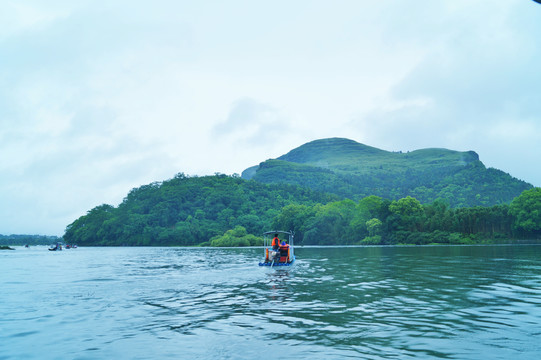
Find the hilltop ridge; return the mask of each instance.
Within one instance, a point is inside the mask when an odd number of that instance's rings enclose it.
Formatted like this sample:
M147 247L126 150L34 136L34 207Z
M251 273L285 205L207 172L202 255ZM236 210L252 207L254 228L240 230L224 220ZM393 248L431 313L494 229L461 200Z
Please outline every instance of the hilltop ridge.
M441 148L433 148L421 149L409 152L392 152L365 145L346 138L328 138L308 142L275 159L270 159L244 170L241 177L265 183L283 183L308 187L314 190L326 192L348 198L357 199L371 195L376 195L391 199L412 195L423 202L431 202L438 198L444 199L454 206L462 206L491 205L508 202L533 185L514 178L508 174L496 169L486 168L475 151L458 151Z
M375 156L387 154L389 152L362 144L346 138L327 138L313 141L300 146L279 157L279 160L301 163L318 163L322 157L330 161L335 160L342 160L346 158L352 158L350 159L360 158L364 156Z

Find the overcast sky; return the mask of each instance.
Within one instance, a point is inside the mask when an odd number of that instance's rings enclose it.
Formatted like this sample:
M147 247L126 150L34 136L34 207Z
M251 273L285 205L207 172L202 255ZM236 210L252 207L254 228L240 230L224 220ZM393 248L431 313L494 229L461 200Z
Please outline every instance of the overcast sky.
M0 0L0 234L63 234L66 226L95 206L105 203L117 206L132 187L169 179L181 171L188 175L233 174L313 140L330 137L344 137L385 150L404 151L433 147L476 151L487 167L494 167L541 187L541 5L529 0L436 0L236 1L125 0L105 1L51 0L44 1Z

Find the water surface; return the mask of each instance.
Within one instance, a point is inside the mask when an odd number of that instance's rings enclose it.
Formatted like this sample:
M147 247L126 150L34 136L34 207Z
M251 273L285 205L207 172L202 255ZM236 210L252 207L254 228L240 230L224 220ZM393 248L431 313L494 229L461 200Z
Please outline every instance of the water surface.
M296 248L297 263L291 268L272 269L257 267L263 249L113 248L80 248L51 253L41 246L0 252L0 359L103 359L107 358L238 359L272 358L297 359L363 358L370 359L540 359L541 352L541 245L514 246L363 247L353 248Z

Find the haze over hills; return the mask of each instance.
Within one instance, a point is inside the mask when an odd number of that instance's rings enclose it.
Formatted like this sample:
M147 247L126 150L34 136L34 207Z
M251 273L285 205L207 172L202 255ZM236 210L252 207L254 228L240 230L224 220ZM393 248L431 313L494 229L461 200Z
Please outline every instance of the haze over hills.
M264 183L282 183L298 185L352 199L359 199L371 195L376 195L390 199L412 196L423 202L430 202L440 198L457 207L482 205L487 206L509 202L523 191L533 186L502 171L491 168L486 168L474 151L463 152L437 148L422 149L410 152L391 152L371 147L345 138L329 138L309 142L275 159L270 159L242 172L243 179L251 179Z

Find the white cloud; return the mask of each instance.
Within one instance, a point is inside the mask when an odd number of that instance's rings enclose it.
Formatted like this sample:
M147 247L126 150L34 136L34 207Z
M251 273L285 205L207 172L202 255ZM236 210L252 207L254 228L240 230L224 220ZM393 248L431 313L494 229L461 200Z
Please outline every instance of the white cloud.
M219 123L214 126L212 133L217 141L242 141L253 146L263 146L268 141L279 138L281 134L285 134L289 131L288 126L280 114L278 110L249 98L243 98L234 102L228 115L225 121Z
M541 123L536 123L533 121L524 121L512 119L507 119L507 121L501 121L492 125L487 134L491 138L498 142L505 143L515 144L518 142L525 141L533 143L539 141L539 134L541 134Z
M27 31L33 31L40 30L55 22L68 16L70 12L66 9L52 9L50 6L46 8L26 2L5 0L0 7L0 22L2 25L0 28L0 41L20 33Z

